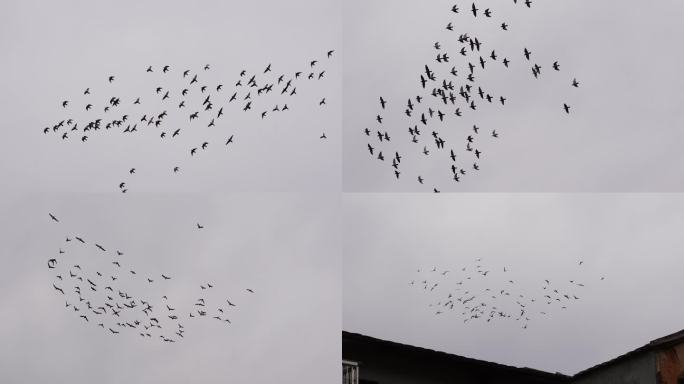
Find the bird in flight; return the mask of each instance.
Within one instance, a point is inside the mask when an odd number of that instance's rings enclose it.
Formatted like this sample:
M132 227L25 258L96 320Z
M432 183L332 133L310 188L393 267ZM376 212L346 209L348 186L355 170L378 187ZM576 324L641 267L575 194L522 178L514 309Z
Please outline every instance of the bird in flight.
M62 288L59 287L54 284L53 285L54 289L58 291L63 295L65 294Z
M525 58L529 61L530 60L531 52L526 48L524 48L524 54Z

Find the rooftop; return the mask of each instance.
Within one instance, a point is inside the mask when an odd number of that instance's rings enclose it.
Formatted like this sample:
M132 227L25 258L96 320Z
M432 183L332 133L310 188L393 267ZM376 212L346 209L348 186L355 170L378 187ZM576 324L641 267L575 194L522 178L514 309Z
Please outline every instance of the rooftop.
M552 373L525 367L516 367L483 360L476 359L434 350L380 339L360 334L343 331L343 345L345 341L369 343L381 347L396 350L401 350L427 358L434 359L442 359L450 362L491 369L495 368L501 371L507 371L542 378L564 381L569 380L569 376L558 373Z
M483 360L476 359L420 347L375 338L361 334L343 331L343 342L360 342L372 344L379 347L387 348L393 350L401 350L431 359L440 359L456 363L466 364L486 368L495 368L502 371L506 371L535 376L535 377L552 379L569 382L571 379L586 375L604 367L617 363L623 360L641 353L662 349L679 344L684 342L684 330L679 331L663 337L655 339L642 346L602 363L596 365L579 372L573 376L569 376L559 373L552 373L525 367L516 367Z

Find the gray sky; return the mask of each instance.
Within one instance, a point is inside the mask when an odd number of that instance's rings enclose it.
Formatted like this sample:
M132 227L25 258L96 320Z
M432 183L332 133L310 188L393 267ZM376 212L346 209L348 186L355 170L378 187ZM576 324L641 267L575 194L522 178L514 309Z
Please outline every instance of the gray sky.
M118 184L127 179L129 169L136 166L137 174L128 183L129 192L138 191L292 191L311 190L334 191L340 190L341 138L341 7L338 1L297 0L293 2L263 1L241 2L203 1L190 3L178 1L121 2L110 4L86 2L4 1L0 7L0 48L3 52L0 107L4 117L0 170L12 188L64 192L118 192ZM212 128L208 128L208 114L189 124L188 115L198 110L189 104L180 113L179 92L189 82L180 75L185 68L199 74L198 85L208 85L209 91L219 83L225 85L221 93L213 92L214 113L228 101L241 70L261 73L271 62L273 79L256 78L260 86L286 73L285 82L299 70L307 77L313 59L319 59L315 72L327 71L321 81L299 79L296 96L281 96L278 85L262 104L255 101L253 114L243 113L234 102ZM61 140L62 131L44 136L42 129L70 116L83 128L87 118L113 118L127 112L136 123L142 114L154 115L169 110L162 128L144 128L139 124L137 135L102 130L92 133L84 145L74 131L66 141ZM113 96L121 97L121 108L103 114L103 103ZM158 85L171 90L171 99L162 104L154 91ZM189 151L206 140L210 142L208 149L191 158ZM274 105L288 102L288 113L269 112ZM189 99L201 101L204 94L191 90ZM172 66L167 75L160 74L163 64ZM259 113L268 106L269 114L263 121ZM223 143L234 133L234 143L227 147ZM180 127L181 135L171 140L172 131ZM182 168L177 176L170 171L176 164ZM70 99L71 105L64 110L61 101ZM156 71L151 75L144 71L151 64ZM139 106L131 105L136 96L142 98ZM326 52L334 48L333 58L326 59ZM106 83L109 75L117 76L112 84ZM86 103L93 103L93 110L85 112ZM87 86L92 90L89 96L82 95ZM162 130L168 131L165 140L159 137ZM318 139L324 131L329 140ZM317 105L325 96L326 106ZM201 70L209 62L211 71Z
M102 3L83 2L5 1L0 5L0 49L3 53L0 104L3 121L0 167L3 181L0 224L5 235L0 254L5 276L0 282L3 324L0 334L0 382L178 382L333 382L339 378L341 312L339 194L341 187L341 7L338 1L299 0L288 2L161 1ZM131 266L143 276L170 275L168 295L180 309L195 301L201 284L210 282L239 306L230 326L187 322L184 343L144 342L137 334L110 335L66 310L64 300L52 287L46 263L61 247L91 273L113 267L90 242L91 254L64 244L64 236L76 235L125 252L121 264ZM295 96L281 95L279 84L270 95L257 97L252 87L253 114L242 112L244 90L240 95L240 105L226 106L242 69L256 75L259 88L283 73L285 82L302 70ZM69 131L69 140L60 139L65 127L45 135L42 129L70 117L82 128L95 118L118 119L124 114L139 127L136 134L121 134L125 126L88 133L88 143L80 142L81 134ZM212 94L214 115L224 105L224 116L207 128L210 116L202 111L200 85L207 85ZM191 79L181 77L186 68L200 78L188 96L187 106L178 114L179 92ZM154 115L169 111L161 127L147 126L139 120L142 114ZM157 298L161 293L142 284L130 286L131 291ZM104 115L103 106L112 96L120 97L122 105ZM154 90L158 85L171 92L171 100L162 102ZM191 158L189 150L208 140L208 148ZM288 104L289 112L271 112L271 106ZM321 79L307 80L309 72L326 71ZM200 118L189 125L188 114L201 110ZM60 217L60 226L48 220L48 211ZM119 193L119 182L126 182L127 194ZM267 79L262 73L268 64L273 65ZM268 106L269 115L263 121L259 115ZM180 137L170 138L174 129L181 129ZM233 144L223 145L230 135L235 135ZM170 65L170 73L161 74L163 65ZM195 228L198 221L206 227L201 232ZM68 108L61 107L62 100L71 100ZM219 94L214 89L219 82L224 88ZM257 291L251 297L245 287ZM140 96L141 105L131 104Z
M491 25L457 23L451 36L443 28L452 19L451 2L325 1L155 1L110 4L85 2L4 1L0 6L0 77L3 138L0 150L0 172L4 178L0 228L6 236L0 255L7 276L0 281L1 317L0 381L143 382L331 382L339 379L340 328L348 330L493 361L571 373L676 329L677 280L681 197L670 195L464 195L433 199L418 195L340 195L340 191L418 191L451 188L443 166L412 152L401 113L426 62L434 60L433 43L469 31L512 61L510 73L495 69L482 79L484 87L509 98L505 108L485 106L456 129L444 130L448 145L464 139L472 123L500 132L500 138L477 141L484 154L477 177L465 177L457 191L682 191L679 91L683 85L672 37L678 35L682 5L674 0L652 4L605 1L600 3L536 1L531 11L485 0L477 3L496 10ZM183 306L201 283L213 282L241 304L230 328L190 323L185 342L172 345L144 341L133 335L112 336L82 324L52 288L45 261L57 253L66 234L77 234L122 251L136 270L173 275L170 290ZM556 279L578 276L599 284L588 284L579 302L543 321L534 318L526 331L513 322L487 327L435 317L423 292L407 286L418 268L454 269L481 256L491 268L509 267L523 289L532 289L540 273ZM397 184L388 163L369 159L362 128L374 128L380 94L389 102L384 126L404 155L403 178ZM259 86L302 70L295 97L275 93L257 98L250 114L227 102L242 69L256 75ZM122 134L123 127L90 132L87 144L69 130L69 140L59 138L66 128L45 135L42 129L70 117L82 126L96 118L119 118L125 113L138 128L137 134ZM177 108L185 68L211 90L220 82L225 90L211 91L215 108L190 124L187 115L200 109L204 94L192 87L187 108ZM543 78L533 82L519 55L525 45L544 67ZM162 127L144 126L139 116L156 114L168 110ZM102 109L112 95L121 98L122 106L105 115ZM80 250L67 255L91 266L88 252ZM222 105L226 114L211 128L206 124ZM512 28L507 35L495 28L502 15ZM163 103L153 89L171 90L171 100ZM191 157L189 151L206 140L210 146ZM553 60L560 60L562 72L549 74ZM570 117L561 112L564 101L573 106ZM574 76L582 83L578 90L568 86ZM54 212L62 222L50 222L46 212ZM258 292L252 298L242 290L248 285ZM420 173L427 181L422 188L415 179ZM270 111L287 103L289 112ZM594 320L580 323L576 319L594 315ZM321 80L306 77L326 71ZM271 63L268 79L261 72Z
M339 376L341 312L339 198L330 194L251 194L219 195L158 195L77 194L61 195L30 194L3 199L0 208L4 238L0 260L6 275L0 281L0 317L4 320L0 332L0 381L13 383L58 382L88 383L153 382L235 382L268 383L334 382ZM93 278L96 270L105 272L116 249L125 253L117 258L125 269L130 264L140 278L153 276L155 283L136 285L121 271L118 282L153 301L166 294L179 311L200 296L216 292L237 304L230 327L213 321L184 320L185 339L174 344L142 338L134 331L113 336L94 325L93 314L88 325L72 311L65 309L64 297L50 286L55 278L45 262L55 256L59 267L76 262ZM65 243L66 235L82 237L88 244ZM199 284L213 283L212 291L200 291ZM95 241L108 250L106 255L93 246ZM47 212L55 213L61 223L51 221ZM173 278L161 283L161 272ZM202 231L195 228L198 221L205 227ZM56 283L66 288L66 272L63 281ZM253 288L255 295L244 291Z
M344 190L365 192L396 191L432 191L433 186L455 191L573 192L682 191L680 172L684 157L678 145L684 138L680 90L684 84L680 74L681 55L675 47L682 30L681 21L684 4L677 1L644 2L640 1L534 1L531 9L511 1L477 0L481 12L490 7L495 13L490 20L480 15L475 23L469 8L472 2L440 1L429 2L372 0L344 1L344 127ZM424 64L436 71L434 42L439 41L452 59L444 68L461 63L456 36L467 32L483 41L483 57L495 49L499 57L496 65L489 59L488 70L476 78L489 93L507 96L506 106L481 104L475 113L464 107L462 120L455 117L441 129L447 153L420 154L424 144L412 144L408 132L409 122L403 114L408 98L415 96ZM464 177L458 185L450 179L448 149L452 146L459 150L457 163L464 166L471 176L472 154L464 153L465 139L474 123L486 132L474 145L484 153L476 177ZM376 115L380 112L379 95L388 101L382 126L391 136L391 145L363 135L363 128L377 129ZM401 181L397 182L389 163L396 147L403 156ZM383 162L371 158L366 147L369 142L388 158ZM536 82L529 71L533 62L542 65L542 76ZM429 139L435 124L422 130L426 145L435 145ZM529 66L522 56L524 46L533 52ZM512 60L507 72L501 63L503 56ZM449 10L455 2L462 9L457 16ZM569 86L574 76L581 82L578 90ZM501 136L495 141L487 134L495 128ZM573 107L568 117L562 109L563 102ZM552 71L551 64L558 59L562 71ZM498 26L503 20L510 24L507 33ZM444 29L449 21L454 23L453 33ZM417 175L424 177L425 185L418 184ZM458 79L462 80L467 72L460 70Z
M433 196L414 194L346 194L344 198L343 324L345 330L489 361L571 374L617 356L656 338L681 329L682 310L678 304L684 285L680 277L684 196L668 194L466 194ZM472 291L485 288L513 290L506 281L513 278L517 291L527 296L540 293L546 278L554 285L572 280L585 284L572 290L580 299L565 308L548 310L548 317L533 316L525 330L515 321L463 323L460 316L448 313L437 316L429 304L435 301L421 288L409 285L410 281L430 274L433 267L450 270L451 279L443 281L437 291L445 295L455 289L459 280ZM478 263L492 272L485 278L458 276L465 265L472 271Z

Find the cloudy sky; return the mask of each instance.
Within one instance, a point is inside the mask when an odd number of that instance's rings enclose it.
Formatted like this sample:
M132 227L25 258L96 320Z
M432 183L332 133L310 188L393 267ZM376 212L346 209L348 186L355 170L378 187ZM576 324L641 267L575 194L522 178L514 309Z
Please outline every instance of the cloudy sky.
M556 2L537 0L531 9L491 0L478 1L481 11L490 6L495 16L474 23L464 3L458 16L450 11L453 2L268 0L246 2L198 1L51 2L32 0L0 3L1 95L0 173L3 178L0 227L5 235L0 256L6 276L1 281L0 382L188 382L331 382L339 379L340 329L504 363L572 373L677 329L678 257L683 198L676 195L458 195L434 198L416 194L341 194L346 192L449 191L472 192L581 192L682 191L682 113L678 95L683 86L673 37L680 35L681 2ZM241 305L231 327L189 323L185 341L172 345L145 341L133 335L110 336L66 310L45 263L51 257L68 257L93 269L113 268L89 242L125 251L125 262L146 276L172 275L168 290L181 307L194 299L199 285L211 282ZM467 32L484 42L483 55L495 48L500 60L477 79L489 94L507 96L506 106L480 104L476 114L465 110L461 123L451 115L440 131L468 173L458 185L451 181L447 154L434 151L428 158L409 139L403 114L407 99L414 96L425 62L443 74L459 56L455 36ZM572 305L529 320L527 330L516 321L464 325L458 316L434 316L434 297L408 282L430 278L431 268L456 271L480 263L501 285L503 266L516 280L516 290L533 296L542 280L587 282ZM476 177L464 142L473 123L482 128L475 145L483 154ZM543 68L541 79L535 81L521 55L526 46ZM376 141L376 114L386 117L381 129L393 137L390 143ZM453 60L443 67L434 62L438 40ZM397 183L390 164L395 150L402 153L401 178ZM87 238L90 249L63 243L66 235ZM368 157L369 142L387 155L384 162ZM150 292L144 283L130 283L134 291L159 296L161 287ZM100 118L103 129L81 132L88 122ZM488 289L488 280L472 279L472 290ZM257 89L273 82L274 92L257 97ZM290 78L297 95L280 92ZM185 108L179 108L182 88L189 88ZM503 56L512 59L509 71L499 65ZM167 111L160 126L146 123ZM379 113L379 95L388 101L387 109ZM112 96L122 105L104 110ZM205 96L211 95L213 109L205 110ZM497 26L504 20L511 26L506 34ZM121 126L103 127L127 115ZM562 111L563 102L572 105L570 116ZM48 211L60 217L60 224L49 220ZM569 85L575 76L581 83L577 90ZM135 133L122 132L129 125L138 127ZM246 83L255 74L258 87ZM227 102L238 87L237 101ZM252 99L252 111L241 110ZM561 71L550 69L558 59Z
M0 7L0 48L3 52L0 106L4 118L0 171L11 181L9 188L40 188L48 191L117 192L119 183L127 179L129 168L137 168L135 179L128 179L128 191L263 191L339 190L341 155L341 4L336 1L299 0L292 2L264 1L242 2L201 1L190 4L180 1L120 2L116 4L78 1L55 2L35 1L4 1ZM294 83L297 95L281 95L279 85L261 102L252 87L253 109L248 114L241 110L247 91L246 78L239 96L240 104L227 105L243 68L250 76L256 73L259 87L283 74L286 82L299 70L304 74ZM138 123L137 134L121 134L127 124L115 129L90 132L87 143L80 142L81 134L69 132L67 141L60 138L65 129L45 135L42 130L70 117L83 128L87 122L101 117L106 122L126 113L131 124ZM181 89L188 86L190 78L182 79L182 72L187 69L199 79L191 89L185 109L178 108ZM156 115L167 109L168 113L161 127L148 126L138 120L144 115ZM104 114L104 104L113 96L121 98L121 106ZM214 109L205 113L200 101L211 91ZM216 114L220 106L225 106L224 116L209 128L210 113ZM191 158L190 150L206 141L209 147ZM155 90L160 85L171 97L162 103ZM288 112L272 112L273 106L288 103ZM189 113L200 111L200 118L189 124ZM262 73L269 63L273 65L267 79ZM181 129L180 136L170 139L174 129ZM234 134L234 143L227 147L223 144ZM161 74L162 66L170 64L170 72ZM312 70L317 75L315 80L305 79ZM197 87L207 85L207 93L199 93ZM213 90L218 83L225 87L219 93ZM63 99L71 102L68 108L61 108ZM259 114L268 108L269 114L262 120ZM172 167L180 166L179 174L173 175ZM93 103L93 110L85 111L86 104ZM165 140L160 138L161 131L168 131ZM319 72L326 71L321 81L317 80ZM116 76L113 83L106 82L110 75ZM318 106L321 98L326 98L326 105ZM328 50L337 51L327 60ZM204 64L210 64L210 71L203 71ZM140 96L141 105L131 104ZM156 72L144 72L151 65ZM310 61L320 61L311 69ZM328 140L318 139L325 132ZM90 96L82 95L90 87Z
M341 310L340 200L341 178L341 4L336 1L298 1L288 2L159 1L104 3L81 2L5 1L0 5L0 48L3 52L0 107L3 116L0 165L3 181L0 224L6 236L0 249L3 271L11 271L1 280L0 382L226 382L332 382L339 377ZM183 309L201 293L199 286L209 282L238 305L230 327L187 322L184 343L145 342L136 334L109 335L65 309L64 298L51 287L54 278L45 264L50 257L70 257L91 274L113 268L90 241L124 251L121 263L155 279L155 284L120 282L146 297L161 297L160 273L171 275L167 296ZM103 130L88 132L88 142L65 125L45 135L42 130L70 117L81 129L90 121L103 118ZM269 96L256 96L257 87L247 89L248 78L255 74L258 87L285 77ZM237 101L227 106L242 69L248 71ZM142 115L155 116L168 111L161 127L140 122ZM65 236L78 234L88 242L86 249L64 243ZM281 87L301 70L302 76L291 83L297 95L281 94ZM123 126L104 130L105 123L129 115ZM179 109L181 88L190 88L185 109ZM122 105L103 112L110 97L119 97ZM214 110L205 111L201 100L210 92ZM247 91L253 101L251 113L242 112ZM212 127L207 126L222 105L225 113ZM189 151L206 141L209 146L192 157ZM138 124L135 134L122 133L127 124ZM187 116L197 110L200 118L190 123ZM272 107L288 105L288 112L272 111ZM50 222L48 211L58 216L61 223ZM196 73L199 82L191 87L188 82ZM119 183L125 182L126 195L120 192ZM169 90L170 100L160 99Z
M481 13L476 20L470 12L471 2L446 1L420 2L416 1L354 0L344 1L344 136L344 190L349 191L431 191L434 186L443 191L566 192L682 191L684 185L680 176L684 155L677 144L684 139L680 91L684 80L679 76L681 56L675 48L682 29L680 20L684 4L674 0L654 2L608 0L597 2L587 0L565 1L537 0L529 10L521 2L486 0L476 1ZM486 92L507 97L506 105L480 103L476 112L462 106L463 118L454 117L453 109L432 105L449 113L442 127L433 123L423 129L421 144L413 144L408 133L409 122L404 114L407 99L418 94L419 77L427 63L434 71L464 64L455 39L464 32L479 38L488 69L476 79ZM472 153L465 152L465 139L474 123L483 129L474 146L483 152L477 177L472 176ZM450 179L448 148L457 149L457 165L465 167L469 174L457 184ZM403 155L401 180L397 182L390 161L396 149ZM441 66L436 62L434 43L439 41L452 60ZM430 133L438 128L446 142L445 151L437 152ZM368 143L385 154L384 163L368 155ZM540 80L533 79L530 68L533 62L543 66ZM392 141L380 143L375 135L377 129L388 132ZM458 88L468 71L461 69L454 81ZM533 53L529 64L522 56L525 46ZM388 101L387 109L380 113L379 95ZM507 71L500 62L506 56L512 61ZM481 16L487 7L494 11L491 19ZM455 2L461 8L458 16L449 10ZM581 84L577 90L569 85L575 76ZM571 105L571 115L563 113L563 102ZM553 61L560 61L560 73L551 68ZM423 144L433 151L429 156L422 155ZM507 21L510 30L504 32L498 25ZM375 120L376 114L384 115L382 127ZM496 129L500 136L495 141L488 133ZM362 133L365 127L374 131L371 138ZM488 57L493 49L498 56L496 63ZM426 180L423 186L417 182L419 174ZM444 28L453 21L453 33Z
M617 356L659 337L680 330L683 313L679 304L684 284L680 278L684 201L682 195L542 194L467 194L433 196L414 194L348 194L344 196L343 329L385 339L500 363L571 374ZM410 281L438 280L430 270L451 271L434 292L442 294L439 301L459 287L475 292L479 289L505 290L537 298L537 308L547 306L541 299L545 278L581 299L568 301L565 310L549 305L545 317L532 312L535 305L528 305L530 321L526 330L516 320L464 323L459 313L436 314L432 292L410 285ZM473 273L477 265L490 272L485 278ZM570 288L569 279L585 286Z
M339 199L333 196L293 194L251 194L224 195L101 195L29 195L3 199L1 208L3 238L1 262L6 275L0 282L0 316L3 320L0 330L0 381L13 383L58 382L88 383L153 382L186 383L190 381L270 383L333 382L338 379L340 354L341 300L339 228ZM96 271L102 271L106 280L111 259L116 258L123 265L117 281L123 288L157 304L157 313L163 308L161 296L166 294L172 307L184 312L200 295L217 303L228 297L238 309L225 309L233 324L229 326L212 319L189 319L186 312L179 313L187 333L180 343L163 343L159 338L143 339L135 332L122 332L115 336L97 326L96 315L90 314L88 324L64 304L66 300L76 304L66 271L62 273L64 281L57 281L46 260L57 257L57 270L79 263L82 274L99 283ZM84 238L86 245L65 242L66 236ZM68 293L64 297L52 288L53 281ZM209 292L199 288L208 283L214 286ZM47 212L55 214L61 222L54 223ZM101 244L108 252L100 252L93 243ZM152 277L152 284L135 280ZM173 278L162 282L161 273ZM114 256L115 249L125 253L121 256ZM195 227L198 222L205 226L201 231ZM137 273L127 276L128 267Z

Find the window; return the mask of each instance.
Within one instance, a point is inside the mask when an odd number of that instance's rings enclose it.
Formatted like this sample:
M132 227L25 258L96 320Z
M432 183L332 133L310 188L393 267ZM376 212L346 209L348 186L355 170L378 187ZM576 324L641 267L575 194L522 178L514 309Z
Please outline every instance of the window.
M342 365L342 371L343 375L342 384L359 384L359 370L358 363L354 362L348 361L343 360Z

